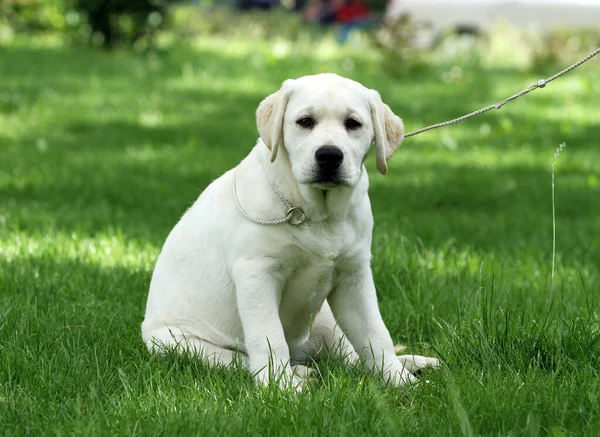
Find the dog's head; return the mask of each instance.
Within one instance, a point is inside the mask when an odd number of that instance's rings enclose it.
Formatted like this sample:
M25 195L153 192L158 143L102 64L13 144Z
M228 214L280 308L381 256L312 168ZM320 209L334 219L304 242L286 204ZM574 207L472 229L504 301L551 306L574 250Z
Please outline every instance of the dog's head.
M384 175L387 171L387 161L393 154L403 139L404 131L402 120L394 114L387 105L383 103L378 92L368 89L357 82L332 74L321 74L285 81L280 90L263 100L257 109L257 124L261 139L271 151L271 161L275 160L280 147L286 148L293 174L300 184L307 184L323 189L328 189L340 185L352 186L358 182L371 144L375 143L377 170Z

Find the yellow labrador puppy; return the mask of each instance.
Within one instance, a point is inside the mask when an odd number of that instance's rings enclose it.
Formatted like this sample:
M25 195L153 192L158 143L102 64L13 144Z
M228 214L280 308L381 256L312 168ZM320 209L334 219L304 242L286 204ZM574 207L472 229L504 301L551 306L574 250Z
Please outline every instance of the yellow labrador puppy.
M257 122L260 138L251 152L239 165L210 184L171 232L160 254L152 278L142 330L143 339L150 350L159 351L165 347L191 351L215 363L229 364L238 356L261 384L274 379L283 385L301 386L308 371L302 365L310 357L336 353L352 363L362 357L367 367L395 385L412 381L414 372L427 365L438 366L437 360L414 355L396 356L393 342L380 314L370 264L373 220L368 192L368 177L364 166L371 144L375 145L377 170L385 175L388 161L403 139L403 123L382 101L379 94L354 81L332 74L320 74L285 81L280 90L263 100L257 110Z

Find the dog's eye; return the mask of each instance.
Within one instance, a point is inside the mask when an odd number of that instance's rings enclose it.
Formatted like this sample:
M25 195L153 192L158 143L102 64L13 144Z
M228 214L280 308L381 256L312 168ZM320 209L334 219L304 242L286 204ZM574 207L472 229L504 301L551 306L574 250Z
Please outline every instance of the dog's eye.
M356 120L351 118L349 118L345 120L344 124L347 130L356 130L363 126L362 125L362 124Z
M304 128L313 128L315 124L315 122L313 118L311 117L303 117L299 119L296 122L298 125Z

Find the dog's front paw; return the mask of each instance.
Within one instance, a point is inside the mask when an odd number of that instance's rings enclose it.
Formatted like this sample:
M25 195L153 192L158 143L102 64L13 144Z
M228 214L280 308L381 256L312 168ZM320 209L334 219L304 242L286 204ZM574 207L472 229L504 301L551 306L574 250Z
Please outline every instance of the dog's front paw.
M398 368L395 368L384 374L384 380L389 383L396 387L408 384L412 384L416 382L416 377L410 372L406 369L402 367Z
M400 355L396 357L406 370L407 370L412 374L418 373L423 369L428 367L433 368L437 368L441 366L441 364L439 360L435 358L421 356L419 355Z
M271 383L275 383L283 390L294 390L297 392L301 392L306 386L307 382L311 377L313 370L303 365L298 365L291 367L288 365L282 365L273 371L265 368L256 373L255 377L258 383L263 386L267 386Z
M291 381L292 377L292 373L290 367L284 364L277 366L265 366L255 373L255 379L258 384L262 386L267 386L273 383L277 383L281 386L286 384L284 383Z

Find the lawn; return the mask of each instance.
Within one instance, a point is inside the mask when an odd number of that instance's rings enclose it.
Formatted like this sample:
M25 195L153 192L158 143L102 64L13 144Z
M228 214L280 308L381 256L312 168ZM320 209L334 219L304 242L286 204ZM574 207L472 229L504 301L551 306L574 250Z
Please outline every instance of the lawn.
M161 360L148 354L139 336L153 264L169 231L206 186L248 154L257 137L253 112L263 97L277 89L284 79L322 71L337 72L377 89L410 130L458 116L500 100L565 66L552 64L532 72L512 64L468 62L468 56L439 56L429 67L401 78L390 75L375 52L351 47L339 50L330 43L308 44L208 37L149 56L120 51L110 54L27 37L0 45L0 435L236 435L597 436L600 431L600 136L600 67L596 60L504 108L460 124L407 139L391 162L387 177L376 174L373 155L368 160L374 218L373 266L382 313L395 341L408 345L411 352L438 356L445 362L441 371L424 373L419 387L385 388L377 379L335 362L317 363L321 376L302 395L255 387L250 376L239 369L212 369L189 357L169 356ZM567 146L556 163L556 275L551 282L553 226L551 186L553 154L563 141Z

